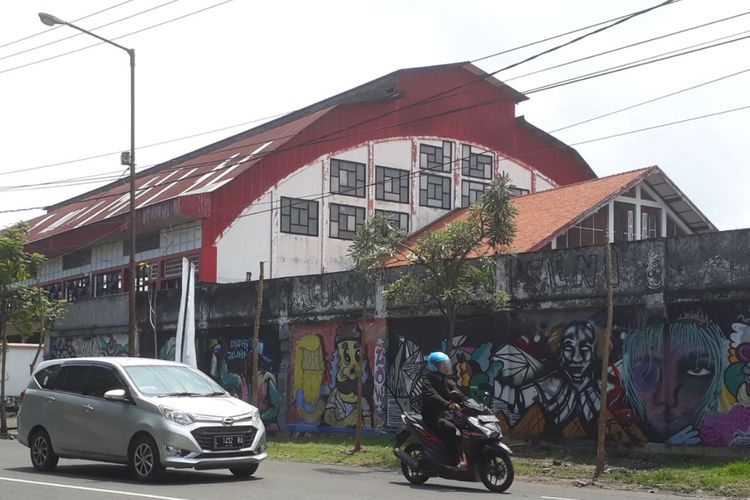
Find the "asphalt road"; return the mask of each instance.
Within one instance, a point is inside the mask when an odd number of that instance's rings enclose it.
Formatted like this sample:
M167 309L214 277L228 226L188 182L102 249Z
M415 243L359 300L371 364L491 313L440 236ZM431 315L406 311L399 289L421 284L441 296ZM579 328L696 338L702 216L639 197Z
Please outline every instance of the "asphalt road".
M305 463L268 461L263 463L253 479L235 480L228 471L197 472L193 471L169 471L160 484L146 485L131 481L125 466L62 459L53 473L36 473L30 465L27 448L14 441L0 441L0 500L94 500L126 500L130 499L187 500L279 499L312 500L388 499L405 498L412 500L446 498L468 499L491 494L478 483L462 483L431 479L425 485L417 487L409 484L395 471L366 469ZM657 494L615 491L589 487L580 488L550 484L536 484L518 480L502 498L545 500L674 500L679 497Z

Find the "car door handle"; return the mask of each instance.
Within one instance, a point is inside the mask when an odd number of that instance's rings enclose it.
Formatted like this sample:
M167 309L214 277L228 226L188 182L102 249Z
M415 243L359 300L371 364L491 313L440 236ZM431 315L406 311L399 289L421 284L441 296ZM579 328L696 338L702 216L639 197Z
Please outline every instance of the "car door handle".
M87 405L83 405L83 407L86 411L88 413L93 412L94 409L93 406L86 404Z
M56 399L54 396L48 395L47 398L47 403L50 404L54 403Z

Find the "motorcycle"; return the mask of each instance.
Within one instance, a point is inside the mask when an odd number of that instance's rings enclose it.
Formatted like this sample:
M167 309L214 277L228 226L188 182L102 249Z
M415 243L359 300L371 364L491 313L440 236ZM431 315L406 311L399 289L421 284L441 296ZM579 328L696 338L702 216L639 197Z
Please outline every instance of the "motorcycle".
M465 471L449 464L450 460L446 446L436 434L424 425L421 415L409 412L403 413L401 417L407 429L397 435L396 442L393 452L401 461L401 469L404 476L411 484L424 484L431 477L439 477L452 480L475 482L482 482L487 489L493 492L504 492L510 487L514 479L514 468L510 457L512 453L511 449L501 441L502 435L498 420L488 407L472 399L459 401L462 410L457 411L455 421L461 433L461 444L467 459L468 466ZM411 435L417 438L418 442L413 442L402 448Z

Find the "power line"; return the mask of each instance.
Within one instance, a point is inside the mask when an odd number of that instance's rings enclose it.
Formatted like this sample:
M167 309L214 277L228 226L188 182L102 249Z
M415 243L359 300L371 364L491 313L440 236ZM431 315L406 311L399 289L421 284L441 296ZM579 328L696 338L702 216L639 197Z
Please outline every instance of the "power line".
M746 37L725 42L652 60L636 64L628 63L597 72L570 79L565 80L539 88L526 91L527 94L544 91L612 73L634 68L643 65L707 49L742 40ZM349 126L336 132L326 134L316 139L307 141L290 147L273 150L267 154L275 154L292 148L296 148L342 138L362 133L369 130L352 132L348 134L331 137L333 133L349 130ZM509 99L505 97L484 101L452 110L444 111L405 122L399 124L404 125L461 111L467 110ZM179 165L171 169L164 169L159 172L211 165L215 161L210 162L193 164L187 163ZM210 152L212 153L223 152L247 148L251 146L261 144L263 141L227 148L221 148ZM98 200L103 198L119 196L119 192L98 197L79 200L75 202ZM369 132L395 127L400 123L396 123L370 129ZM377 119L377 117L363 121L362 124ZM290 135L275 138L275 140L291 137ZM148 187L151 188L159 186L160 182ZM202 172L191 176L195 177L205 174ZM224 168L230 168L228 163ZM266 153L258 156L266 156Z
M609 23L623 19L632 15L632 13L613 18L583 27L572 30L532 42L527 43L487 55L470 61L471 63L475 63L501 55L540 44L549 41L593 28ZM674 3L682 0L676 0Z
M126 34L111 38L109 39L113 41L137 34L178 21L234 1L235 0L225 0L220 2L175 18L170 19ZM107 42L99 42L56 55L34 61L6 69L0 71L0 75L6 73L38 64L95 47Z
M586 140L554 147L547 148L534 151L529 155L537 154L549 151L591 143L638 133L680 124L739 111L750 109L750 105L746 105L738 107L720 111L659 124L655 125ZM320 199L339 194L330 192L322 195L312 194L298 197L314 201ZM433 168L406 172L399 177L415 176L423 173L427 174L437 169ZM458 163L451 171L462 168L461 161L471 158L467 156L444 162L440 166L444 166L454 162ZM1 210L0 213L9 213L27 210L41 209L44 207L33 207L26 209ZM94 198L84 201L97 201L109 197L122 195L119 193L116 195L110 195L99 198ZM380 182L371 182L362 187L366 188L377 184ZM266 213L267 210L260 212L253 212L237 218L260 213ZM491 149L484 149L483 152L488 152L497 151L496 147ZM154 188L159 184L155 184L144 188L138 190ZM251 206L254 206L265 203L252 203ZM447 173L442 171L438 171L438 173ZM268 204L280 203L278 202L273 202ZM232 208L242 208L239 206Z
M551 130L550 134L571 128L610 116L655 102L711 84L750 72L750 67L742 70L732 73L694 85L677 90L654 98L621 108L602 114L591 117L571 124Z
M103 28L108 27L158 9L169 5L175 3L180 0L171 0L161 4L141 11L125 17L89 29L88 31L95 31ZM74 38L83 35L82 31L74 33L74 34L36 46L0 57L0 61L37 50L46 47Z
M673 36L709 26L748 15L750 11L745 12L709 22L683 29L666 34L643 40L591 55L551 66L510 78L504 79L504 82L508 82L556 69L580 62L634 47Z
M0 49L4 48L41 35L48 33L62 27L58 25L49 29L44 30L25 37L8 42L4 43L0 45ZM78 22L97 15L116 8L123 5L131 2L133 0L127 0L122 2L106 8L87 15L83 17L75 19L71 22Z
M4 172L0 172L0 175L4 175L41 169L68 164L80 161L85 161L104 157L116 154L119 154L119 150L115 152L105 153L86 157L72 160L70 160L21 169ZM482 79L486 78L486 74L485 76L479 77L465 84L438 93L399 109L396 111L400 112L411 107L427 102L433 101L440 96L454 91ZM682 0L669 0L656 6L613 19L618 22L618 24L627 20L665 5L675 3ZM138 148L136 149L142 149L147 147L151 147L177 141L202 135L225 129L243 125L243 124L233 125L222 129L215 129L215 130L175 139L152 144ZM577 39L557 47L557 48L571 44L595 33L590 33L584 37L580 37ZM390 111L379 117L375 117L367 120L368 121L373 121L392 114L395 111ZM597 26L612 21L611 19L591 26ZM614 25L609 26L596 31L598 33ZM513 50L517 50L517 48L509 49L505 52L509 52ZM580 31L587 28L580 28L582 29L575 30L572 32ZM542 42L533 42L535 43L524 45L527 46ZM493 75L503 70L502 69L492 73ZM559 35L551 38L557 38L564 35ZM538 55L551 51L549 50ZM480 60L479 58L471 62ZM520 62L512 66L517 66ZM92 47L99 44L88 46ZM277 116L281 116L284 114L276 115ZM127 34L122 36L128 36ZM83 50L82 48L77 50ZM30 64L36 64L35 62ZM0 73L4 73L1 70ZM246 123L252 123L251 121ZM358 126L358 124L353 126ZM61 56L66 54L62 54ZM12 69L6 71L13 70Z

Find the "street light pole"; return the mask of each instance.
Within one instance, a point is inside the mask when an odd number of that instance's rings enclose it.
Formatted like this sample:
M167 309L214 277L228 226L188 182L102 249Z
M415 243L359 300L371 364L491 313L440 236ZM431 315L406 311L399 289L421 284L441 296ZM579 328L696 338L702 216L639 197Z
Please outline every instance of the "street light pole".
M136 328L136 287L137 283L135 259L136 239L135 175L135 50L123 46L73 24L46 13L39 13L40 21L48 26L58 25L64 25L68 26L127 52L130 60L130 149L129 154L123 154L123 164L129 165L129 198L130 202L129 223L129 277L127 281L129 300L128 333L129 356L139 356L138 338Z

